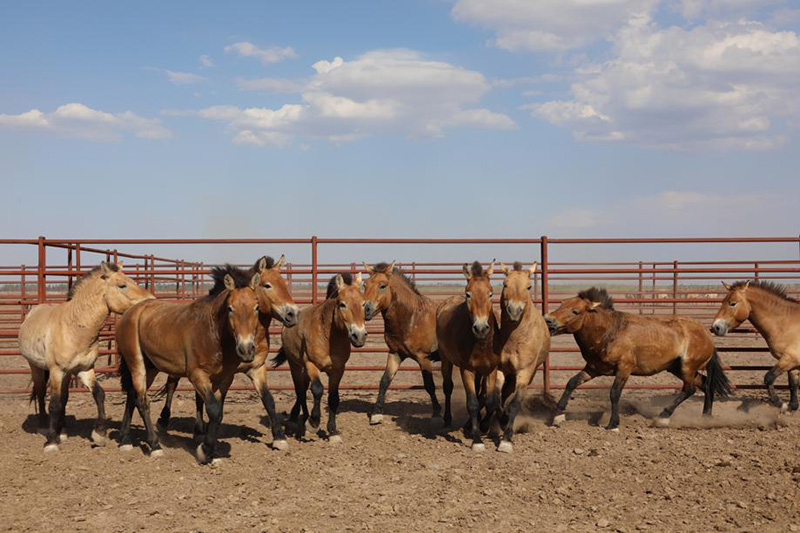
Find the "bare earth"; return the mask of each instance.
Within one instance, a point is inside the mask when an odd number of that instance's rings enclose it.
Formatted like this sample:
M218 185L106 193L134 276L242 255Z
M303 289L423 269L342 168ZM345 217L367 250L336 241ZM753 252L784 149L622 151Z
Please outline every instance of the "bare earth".
M447 530L504 531L523 530L692 531L797 531L800 520L798 504L800 415L779 415L776 409L755 402L748 413L738 410L745 398L762 399L764 392L738 393L735 400L715 405L716 416L709 425L700 420L701 395L680 407L669 429L650 428L650 419L673 394L668 392L625 391L621 432L612 434L595 425L607 419L606 391L579 391L570 406L566 424L552 429L545 422L546 405L531 390L525 419L512 456L496 452L496 439L482 455L472 452L460 430L443 431L441 419L430 419L428 403L416 393L390 394L386 418L381 426L368 426L366 414L374 394L345 393L339 425L345 441L337 446L313 432L305 443L291 439L289 452L271 450L271 432L262 425L262 409L251 393L232 393L226 406L219 451L223 459L216 465L198 466L192 454L193 397L187 393L176 397L170 431L162 440L166 453L162 458L150 458L138 448L124 454L112 440L106 448L92 448L89 441L94 407L89 396L75 395L68 405L68 440L55 455L43 454L43 437L35 432L33 410L22 397L7 397L0 418L0 503L1 529L11 531L75 530L84 531L238 531ZM115 439L122 409L120 395L109 394L110 436ZM144 437L138 415L134 416L134 441ZM290 396L277 394L279 409L289 409ZM456 390L453 397L461 401L462 391ZM457 410L459 424L466 418Z

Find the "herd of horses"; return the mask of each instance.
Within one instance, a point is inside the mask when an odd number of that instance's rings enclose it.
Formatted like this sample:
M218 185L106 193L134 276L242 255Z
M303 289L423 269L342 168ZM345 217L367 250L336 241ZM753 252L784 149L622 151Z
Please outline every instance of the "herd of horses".
M679 316L641 316L618 311L606 290L594 287L564 301L558 309L545 316L532 304L531 278L537 266L499 265L503 275L499 321L493 306L495 261L485 268L478 262L464 265L465 293L437 303L424 296L395 263L363 264L368 278L343 272L330 279L325 300L301 310L293 301L281 268L285 261L263 256L248 270L229 265L212 269L213 286L207 295L188 303L158 300L123 273L122 264L103 262L73 284L65 303L38 305L31 309L19 330L19 348L29 364L40 425L46 436L45 451L56 451L62 439L70 380L75 374L92 392L98 415L90 438L96 446L107 443L103 388L94 379L100 332L111 313L122 315L116 328L122 386L127 396L119 437L120 450L132 450L130 427L135 408L144 422L150 455L160 455L159 430L153 425L147 392L159 372L167 374L164 406L156 425L163 431L168 427L174 390L182 377L188 378L196 390L195 455L203 464L213 458L226 395L236 373L245 373L252 381L269 417L275 450L288 448L286 431L302 440L308 422L315 430L321 424L322 372L328 375L328 419L325 433L331 442L341 441L336 419L339 408L339 386L353 347L362 347L368 338L365 323L381 313L389 354L369 423L381 424L388 387L404 359L411 358L419 365L434 417L442 416L447 427L452 425L453 368L459 368L469 417L464 429L474 451L486 450L482 438L496 419L502 432L497 451L512 453L515 419L522 407L522 395L549 353L551 335L574 334L586 366L569 380L550 421L557 426L564 422L567 403L576 388L597 376L615 376L610 392L611 415L606 429L618 431L620 395L630 376L651 376L667 370L682 380L682 390L654 422L665 427L676 408L700 389L705 396L703 415L711 416L715 396L726 396L732 391L710 334L722 336L748 319L765 338L777 364L764 376L772 405L797 411L800 380L800 302L791 299L782 287L766 281L741 281L725 286L727 293L710 329L693 319ZM266 382L269 367L288 362L297 397L284 427ZM273 319L284 325L279 353L269 360L270 328ZM781 403L774 389L776 377L789 372L790 404ZM444 414L437 397L433 373L435 361L441 361ZM309 412L306 393L310 387L313 403ZM50 393L49 417L44 403Z

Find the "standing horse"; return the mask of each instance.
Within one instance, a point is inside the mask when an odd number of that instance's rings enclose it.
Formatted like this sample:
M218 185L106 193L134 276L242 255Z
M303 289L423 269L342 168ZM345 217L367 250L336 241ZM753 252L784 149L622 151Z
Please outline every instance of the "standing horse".
M784 287L769 282L757 281L739 281L730 286L722 282L728 293L715 317L711 330L718 336L723 336L748 319L765 339L771 353L777 362L765 375L764 382L768 389L770 403L786 411L787 405L780 400L775 391L774 382L783 372L788 372L790 391L790 401L788 408L794 411L798 409L798 385L800 385L800 303L787 295Z
M669 418L678 406L693 395L698 387L705 393L703 415L711 416L715 393L726 397L731 389L708 330L695 320L677 316L643 316L615 311L612 299L605 290L593 287L563 302L557 310L544 317L552 336L564 333L573 334L586 364L583 370L570 379L556 408L553 422L556 426L565 420L564 412L571 395L578 386L600 375L614 375L615 379L610 392L612 411L606 430L619 430L619 398L630 375L651 376L666 370L682 380L683 386L673 403L662 411L655 423L660 426L669 426ZM708 371L706 377L697 372L704 368Z
M443 302L437 310L436 331L442 362L443 388L445 396L445 407L444 422L448 427L452 421L451 400L453 386L452 373L454 365L459 367L467 401L470 418L468 430L473 440L472 450L478 452L485 451L485 446L481 439L481 429L479 425L479 414L481 406L476 390L476 381L484 383L487 425L501 401L498 389L498 366L500 362L498 345L499 337L498 327L491 300L493 294L490 279L494 266L494 261L486 271L476 260L471 267L464 263L463 270L467 283L464 296L454 296Z
M246 374L251 380L255 389L259 396L269 417L273 436L273 447L284 450L288 445L275 409L274 400L268 388L266 360L269 354L270 340L269 329L273 318L279 321L286 327L293 327L297 322L299 311L289 292L287 283L279 271L285 260L283 254L276 263L272 257L264 256L258 260L248 272L250 276L258 274L260 278L256 292L259 302L259 324L255 334L256 354L252 362L240 362L236 372ZM170 376L165 387L166 400L157 425L166 430L170 418L172 399L180 377ZM201 394L196 394L196 409L195 436L205 433L205 424L203 420L203 403Z
M537 264L533 263L530 269L523 269L521 263L515 262L512 269L501 263L501 268L505 276L501 297L500 346L500 368L504 382L502 389L502 402L505 417L507 421L498 451L511 453L515 419L521 409L522 395L533 379L539 366L544 363L550 349L550 337L547 326L540 311L534 306L531 297L531 277L535 271Z
M131 449L130 425L134 407L137 407L145 425L152 457L163 454L150 415L147 391L158 373L188 377L205 404L209 422L204 441L197 446L196 455L199 462L208 462L213 455L222 414L222 398L230 385L240 362L253 362L256 351L255 336L258 325L259 305L255 291L260 279L258 274L251 275L231 265L212 269L212 274L215 284L208 295L189 303L150 301L136 305L123 316L117 328L116 337L122 359L120 369L122 385L128 396L120 433L120 446L123 451Z
M96 381L94 366L98 356L99 342L98 337L110 313L122 314L137 302L155 297L140 287L123 273L121 264L103 262L78 280L69 291L66 303L39 305L31 309L20 328L18 340L21 353L30 364L33 387L31 398L37 400L40 426L46 424L45 397L48 388L51 396L49 425L44 451L58 451L58 443L64 426L65 412L71 376L75 374L92 393L99 413L91 437L96 445L104 446L106 439L106 423L103 388Z
M290 423L296 423L302 409L302 418L296 428L297 438L303 438L306 430L305 423L308 419L313 428L319 427L321 415L321 399L324 391L319 372L325 372L329 378L328 390L329 412L327 431L331 443L342 442L336 424L336 416L339 405L339 387L352 347L361 347L366 343L367 333L365 325L361 273L357 274L354 279L348 272L335 275L329 282L325 301L302 310L296 327L284 329L282 333L282 347L272 362L275 368L288 360L296 394L296 401L290 413ZM313 397L313 407L309 418L306 395L310 384Z
M381 424L383 417L383 411L386 392L403 360L410 357L419 365L425 389L430 396L433 408L433 417L440 417L441 410L436 394L431 362L439 360L435 327L436 305L418 291L414 284L394 263L379 263L372 268L364 262L364 266L370 276L365 283L365 317L369 322L379 311L382 315L384 323L384 338L389 350L385 370L380 382L378 397L370 419L370 424Z

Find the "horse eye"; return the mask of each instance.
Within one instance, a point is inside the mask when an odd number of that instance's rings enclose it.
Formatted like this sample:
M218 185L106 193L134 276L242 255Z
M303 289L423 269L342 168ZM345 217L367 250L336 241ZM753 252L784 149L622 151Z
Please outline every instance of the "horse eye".
M263 286L265 289L272 289L272 285L270 283L267 283L263 284Z
M348 308L347 307L347 304L344 302L340 302L339 304L339 308L344 309Z
M127 285L125 284L121 284L123 285L118 285L118 288L122 289L126 289L127 287Z
M234 310L233 306L228 305L230 306L228 306L228 312L233 314Z
M380 290L385 290L387 287L387 285L385 284L381 284L379 287Z
M471 294L470 292L466 292L465 295L466 299L470 299L471 298Z
M532 287L531 285L528 285L526 289L526 290L530 291Z
M493 291L490 291L489 293L489 297L492 298L493 296Z
M737 302L730 302L730 307L735 307L737 304Z
M581 313L580 312L578 309L573 309L572 312L573 315L577 315Z
M259 306L257 305L255 305L254 310L255 313L258 313L259 311Z

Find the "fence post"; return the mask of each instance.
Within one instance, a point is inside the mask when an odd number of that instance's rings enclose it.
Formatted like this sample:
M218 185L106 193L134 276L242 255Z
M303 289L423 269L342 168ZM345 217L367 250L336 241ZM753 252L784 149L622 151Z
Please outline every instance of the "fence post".
M759 268L759 264L760 263L756 262L754 264L754 277L757 281L760 277Z
M39 236L38 241L38 258L37 281L37 289L38 303L41 304L45 302L46 298L46 276L45 272L46 264L46 256L45 239L43 236Z
M286 267L286 273L288 285L288 290L291 297L293 294L293 283L292 264L287 262Z
M76 244L75 251L75 266L77 278L81 276L81 246L80 244Z
M678 261L673 261L673 295L672 293L673 300L673 315L677 315L677 306L678 284Z
M549 310L549 295L548 280L549 276L548 247L548 240L547 236L542 236L540 241L541 275L542 312L542 314L547 314ZM545 360L543 370L543 382L545 395L550 393L550 354L548 354Z
M24 321L26 313L26 266L22 264L21 269L21 283L20 302L21 316L21 320Z
M638 303L639 310L639 314L642 315L643 313L643 307L642 303L643 297L643 262L639 261L638 285L638 295L639 305Z
M311 243L312 251L311 249L312 255L312 304L317 304L317 279L318 275L317 268L317 237L312 235Z
M72 277L72 268L73 258L72 247L67 247L67 277L68 281L67 284L68 292L71 291L73 278Z
M653 299L652 306L652 310L651 314L656 314L656 309L657 305L658 305L656 301L657 297L656 291L657 285L656 280L657 276L656 271L656 264L655 261L652 265L652 278L651 297L652 301Z

